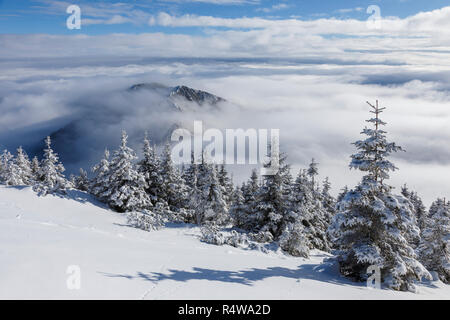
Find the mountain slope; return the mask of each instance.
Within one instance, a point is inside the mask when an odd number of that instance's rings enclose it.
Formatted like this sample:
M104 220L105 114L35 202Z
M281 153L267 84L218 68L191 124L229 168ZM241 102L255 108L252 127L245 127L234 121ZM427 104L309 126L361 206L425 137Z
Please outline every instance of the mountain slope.
M159 231L147 232L128 227L124 216L110 211L82 192L70 191L68 199L55 196L39 197L29 188L10 188L0 185L0 299L26 298L65 299L238 299L450 299L450 287L437 282L421 287L419 294L370 289L342 278L333 267L321 263L327 255L316 251L310 260L290 257L278 252L265 253L243 250L227 246L218 247L199 242L199 229L193 226L173 225ZM69 290L67 268L74 265L79 266L81 273L80 290Z

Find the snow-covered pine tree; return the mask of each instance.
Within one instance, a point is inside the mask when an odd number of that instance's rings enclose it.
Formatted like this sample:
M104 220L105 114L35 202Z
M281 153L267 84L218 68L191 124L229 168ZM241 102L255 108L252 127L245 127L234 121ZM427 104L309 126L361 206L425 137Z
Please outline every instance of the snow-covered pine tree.
M90 183L87 172L84 169L80 168L79 171L79 175L74 177L72 183L74 188L81 191L88 191L89 189Z
M37 182L41 180L41 172L40 163L37 157L38 156L34 156L31 162L30 169L31 167L32 180L33 182Z
M227 172L225 164L221 164L219 168L216 168L217 173L219 182L222 187L224 191L224 196L227 203L227 206L230 207L232 202L232 198L234 190L234 186L232 180L229 176L228 172Z
M429 216L432 216L437 213L438 210L444 206L445 206L445 200L443 198L439 198L431 204L429 211Z
M161 198L167 203L171 211L177 212L185 206L185 200L188 196L188 190L179 170L173 164L171 153L171 147L169 143L167 143L164 148L163 155L161 161L160 174L162 183L161 188Z
M120 212L138 211L148 209L152 207L150 199L145 191L146 185L144 176L138 172L133 163L137 158L135 153L127 144L128 136L124 130L122 134L120 147L114 153L109 165L108 175L106 190L101 194L101 198L105 199L110 207Z
M31 185L32 181L32 175L31 171L30 162L27 155L21 146L17 150L17 155L9 161L9 164L6 169L5 178L5 184L14 186L23 185Z
M248 182L243 184L240 189L243 199L242 204L234 202L233 207L230 213L233 217L235 225L239 228L246 230L246 231L253 232L257 231L258 223L256 211L257 200L257 196L260 188L259 181L259 177L256 170L252 170L251 176Z
M96 197L101 201L105 202L107 201L107 197L105 193L108 189L109 185L109 167L110 165L109 160L110 154L108 150L109 149L105 149L103 159L97 164L93 166L91 170L93 174L92 178L89 185L89 192Z
M341 191L338 195L336 199L336 203L337 203L341 202L349 191L349 189L347 185L345 186L339 191Z
M280 236L285 226L285 217L289 210L290 205L288 200L291 195L291 189L292 177L290 173L290 166L286 162L287 157L284 153L279 156L279 166L274 174L263 176L263 183L257 195L257 202L256 207L257 231L267 231L271 232L275 240ZM265 164L265 167L271 167L271 162Z
M366 174L359 185L353 190L349 191L338 205L338 211L329 230L330 235L339 250L337 257L342 275L361 281L368 279L367 268L373 265L380 267L382 279L390 288L397 290L415 290L414 281L419 280L423 277L430 278L430 274L418 260L415 251L409 244L407 239L418 233L418 228L414 224L413 206L410 201L403 196L391 194L391 187L383 182L389 178L389 172L397 169L393 163L388 160L389 155L402 149L394 143L386 141L386 132L379 128L386 124L378 117L385 108L380 108L377 101L375 106L369 103L375 117L366 121L374 125L373 129L365 128L362 132L366 139L354 142L358 152L351 157L350 168L362 171Z
M282 249L293 256L308 258L310 250L310 243L305 231L305 226L301 222L297 221L292 223L288 223L282 233L279 239L279 244Z
M318 164L313 157L312 160L307 171L308 176L310 177L313 188L312 186L313 190L315 187L315 177L319 174L318 169Z
M204 158L202 162L199 166L197 184L197 186L199 193L197 200L196 219L198 224L206 224L227 225L231 220L228 205L225 196L225 191L219 181L215 164L208 163Z
M307 170L301 170L298 175L292 188L292 197L290 203L290 213L287 219L291 223L295 225L303 225L303 232L308 242L306 245L308 245L310 249L317 249L325 251L330 251L330 246L326 232L329 225L329 214L323 206L322 203L322 199L316 191L312 189L313 186L311 182L308 178Z
M9 170L14 157L9 151L5 149L0 156L0 183L5 184L6 184L7 178L9 174L8 173Z
M58 155L53 150L51 146L51 139L49 135L45 141L46 148L44 150L44 155L40 166L41 170L40 175L41 177L39 181L35 184L34 189L39 192L45 195L51 193L65 193L68 186L68 182L65 177L63 173L65 169L62 163L60 163Z
M160 160L156 152L154 147L152 147L146 133L144 140L143 154L143 158L138 164L138 168L140 173L144 175L147 186L146 191L149 196L151 200L153 205L159 202L163 192L162 179L160 172Z
M325 209L329 213L330 217L334 216L335 212L336 201L333 196L331 196L330 192L331 188L331 184L328 177L327 176L323 182L323 184L321 194L322 200L322 204Z
M420 260L427 268L430 271L436 272L440 280L446 284L450 284L450 203L440 199L433 204L433 213L426 219L426 223L422 233L422 240L418 249Z
M409 199L413 205L414 207L414 211L417 225L421 231L425 228L426 221L427 215L428 214L426 208L417 192L409 190L406 184L402 187L402 195Z

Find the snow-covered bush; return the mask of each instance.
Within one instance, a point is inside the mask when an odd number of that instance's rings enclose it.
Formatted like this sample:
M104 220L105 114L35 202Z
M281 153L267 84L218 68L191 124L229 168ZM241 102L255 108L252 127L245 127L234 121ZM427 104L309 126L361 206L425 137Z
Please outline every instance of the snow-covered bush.
M146 211L139 212L135 211L127 213L127 223L132 226L146 231L152 231L161 229L164 225L164 220L161 216L150 211L146 210Z
M280 237L279 242L280 247L286 252L293 256L308 258L309 256L310 244L308 240L305 235L304 226L300 223L291 223L288 224Z
M261 232L253 233L249 233L248 238L249 236L249 239L258 243L268 243L273 242L274 239L272 233L268 231L259 231Z
M217 225L213 224L206 224L201 227L201 241L202 241L209 244L220 245L224 245L226 241L224 234L221 231L220 233L220 229Z

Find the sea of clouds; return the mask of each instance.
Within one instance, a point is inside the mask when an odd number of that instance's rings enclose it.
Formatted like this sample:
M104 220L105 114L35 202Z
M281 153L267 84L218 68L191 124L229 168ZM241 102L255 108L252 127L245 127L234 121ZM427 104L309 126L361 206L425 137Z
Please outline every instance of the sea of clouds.
M381 30L369 30L360 22L322 21L300 23L295 21L264 24L260 21L223 21L194 17L160 17L152 22L168 25L206 23L210 28L226 26L232 30L213 29L201 36L155 34L83 36L27 35L0 35L0 130L0 146L13 151L19 144L32 149L46 136L79 119L85 120L70 150L58 150L71 173L80 166L89 167L102 153L103 146L114 149L118 145L121 129L129 131L131 145L139 150L144 131L161 135L174 123L190 125L195 120L203 120L211 128L279 128L281 133L281 147L288 155L295 173L306 166L313 157L319 162L321 177L329 176L336 192L345 185L353 186L362 175L348 170L349 157L355 150L351 143L358 139L369 115L367 101L374 103L377 98L387 109L383 116L390 139L403 146L406 152L396 155L394 160L400 170L392 175L391 184L398 188L405 183L419 192L428 204L437 197L450 196L450 184L447 179L450 171L450 58L450 39L448 35L449 7L405 19L390 19ZM126 90L135 83L156 82L170 86L181 84L213 93L230 101L219 111L208 107L179 113L169 112L164 97L150 92L131 93ZM234 168L236 182L240 182L248 176L250 167ZM331 28L339 35L331 35Z

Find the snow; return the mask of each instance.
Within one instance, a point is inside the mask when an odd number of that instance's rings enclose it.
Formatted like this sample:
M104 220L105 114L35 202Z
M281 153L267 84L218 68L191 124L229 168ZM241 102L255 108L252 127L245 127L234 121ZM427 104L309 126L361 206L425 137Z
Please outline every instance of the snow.
M367 288L364 284L357 284L341 277L333 265L321 262L330 255L314 250L309 259L291 257L279 252L262 253L255 250L245 250L227 246L209 245L200 241L200 228L190 225L170 225L159 231L147 232L126 226L126 216L111 211L83 192L68 190L68 199L52 195L40 197L28 187L12 187L0 186L0 299L7 299L450 299L450 286L435 281L419 286L419 294ZM68 266L79 266L81 273L80 290L68 289L67 282L71 275L67 273Z

